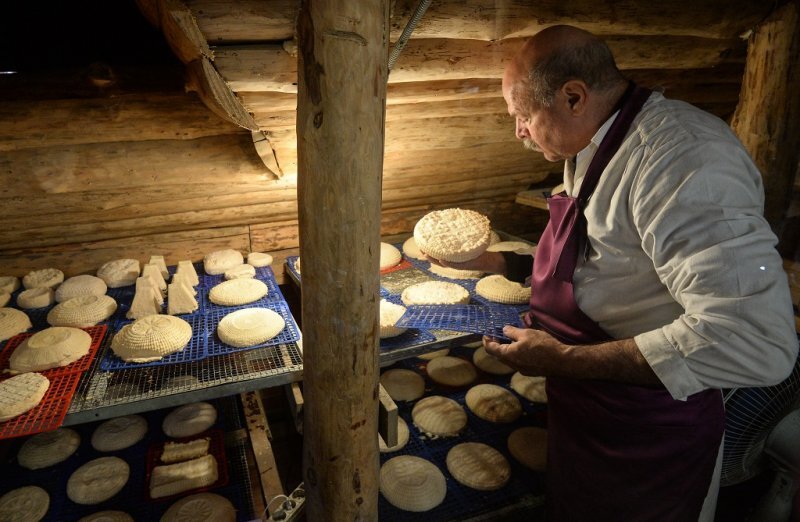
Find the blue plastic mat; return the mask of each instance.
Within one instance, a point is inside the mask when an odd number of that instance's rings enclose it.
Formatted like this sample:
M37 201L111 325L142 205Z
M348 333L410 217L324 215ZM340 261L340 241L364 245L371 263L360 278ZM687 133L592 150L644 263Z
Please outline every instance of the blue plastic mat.
M426 330L412 328L397 336L393 337L380 339L380 349L385 350L390 350L400 348L404 348L434 342L436 339L435 335Z
M240 308L259 307L269 307L272 303L279 302L285 302L283 294L281 293L277 284L273 278L271 281L262 281L267 285L268 289L267 295L253 302L240 305L227 306L216 304L210 301L209 296L210 289L205 289L201 292L203 303L203 313L208 314L219 312L229 312Z
M406 312L395 325L401 327L431 329L440 329L463 332L477 333L503 339L507 339L502 333L503 326L508 325L523 327L518 311L512 308L502 307L489 307L477 305L413 305L408 307Z
M257 345L245 347L235 347L222 342L216 334L217 325L222 318L236 309L252 308L249 306L245 306L233 308L229 307L225 310L214 310L205 315L207 336L208 355L213 356L271 346L295 342L300 339L299 329L285 301L273 301L259 307L266 308L278 313L284 319L286 326L279 334L265 342Z
M293 276L294 276L299 282L301 278L301 274L295 268L295 263L299 258L299 256L288 256L285 261L286 269L290 271Z
M485 298L477 294L477 291L472 297L474 301L488 307L503 307L512 308L520 313L527 312L530 308L530 304L527 302L523 304L503 304L492 301Z

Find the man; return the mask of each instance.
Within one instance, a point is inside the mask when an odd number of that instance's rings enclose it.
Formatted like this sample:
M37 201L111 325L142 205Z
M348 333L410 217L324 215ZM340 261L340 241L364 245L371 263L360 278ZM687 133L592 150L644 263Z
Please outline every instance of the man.
M720 389L772 385L788 376L798 355L788 283L775 247L777 241L763 217L763 190L759 172L726 123L689 105L634 86L621 75L607 46L595 36L571 26L550 27L530 39L506 67L502 88L519 140L551 161L565 161L564 192L549 199L550 220L537 249L532 275L519 256L487 252L474 261L446 266L502 273L518 281L531 274L532 298L525 329L504 327L510 343L485 338L486 351L526 374L547 376L548 399L548 520L712 520L719 475L724 415Z

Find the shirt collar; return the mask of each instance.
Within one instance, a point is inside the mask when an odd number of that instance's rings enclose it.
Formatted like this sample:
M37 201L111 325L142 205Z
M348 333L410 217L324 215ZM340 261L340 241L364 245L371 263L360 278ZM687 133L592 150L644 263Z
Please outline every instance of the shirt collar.
M580 184L596 151L619 113L617 110L610 116L596 132L587 146L578 153L574 160L567 160L565 167L564 178L564 184L567 194L574 197L580 189ZM574 161L574 169L568 165L570 161Z

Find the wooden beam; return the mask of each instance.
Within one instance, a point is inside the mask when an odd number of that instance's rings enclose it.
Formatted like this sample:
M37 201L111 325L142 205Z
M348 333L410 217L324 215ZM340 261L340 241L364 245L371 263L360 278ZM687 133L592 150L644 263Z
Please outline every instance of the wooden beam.
M379 457L377 438L378 392L378 370L379 232L388 46L389 2L312 1L302 2L298 19L299 71L298 86L298 209L301 256L303 260L302 311L304 354L304 393L305 397L303 478L307 490L307 520L344 521L377 519Z
M263 497L267 503L277 496L285 494L279 473L272 445L270 441L271 435L265 409L258 391L253 391L240 394L246 426L259 474L259 481Z
M232 91L227 83L219 74L207 57L201 57L187 64L187 81L186 90L190 92L196 92L199 97L208 108L221 117L243 128L253 131L258 129L252 117Z

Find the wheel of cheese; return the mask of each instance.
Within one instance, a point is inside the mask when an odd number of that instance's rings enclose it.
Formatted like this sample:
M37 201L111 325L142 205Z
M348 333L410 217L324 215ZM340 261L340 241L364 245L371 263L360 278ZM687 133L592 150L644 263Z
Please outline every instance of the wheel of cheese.
M273 258L270 254L259 252L250 252L247 256L247 263L255 267L262 267L269 266L273 263Z
M508 450L513 457L522 464L531 469L537 471L544 471L546 466L547 458L547 430L536 427L523 427L513 431L509 436L507 440Z
M417 355L418 358L425 360L431 360L436 358L445 356L449 354L449 348L445 348L443 349Z
M381 242L380 245L381 249L380 254L380 263L379 261L380 270L391 268L399 264L402 259L402 254L398 249L389 243Z
M424 255L419 249L413 236L406 239L402 246L402 252L406 257L415 259L420 260L426 260Z
M229 500L217 494L205 492L191 495L180 499L170 506L161 518L159 522L236 522L236 510Z
M36 407L42 400L50 385L49 379L38 373L31 372L18 375L0 382L0 421L5 421L16 417Z
M480 271L470 270L463 270L446 267L432 263L429 268L430 272L436 275L450 279L479 279L484 273Z
M446 466L455 480L468 487L483 491L490 491L502 488L510 480L511 469L507 459L498 451L487 444L475 442L465 442L452 447L448 452L446 458Z
M12 522L37 522L45 517L50 506L50 496L45 490L37 486L25 486L10 491L4 494L0 499L0 520Z
M18 334L26 331L32 327L32 323L26 313L16 309L7 307L0 308L0 341L6 340Z
M50 288L44 287L23 290L17 297L17 306L26 309L34 309L47 307L55 303L55 292Z
M129 415L111 419L104 422L95 428L91 438L91 444L94 449L101 452L110 452L128 448L143 439L147 431L148 424L145 418L139 415Z
M137 259L123 258L104 263L98 270L96 275L104 281L109 288L118 288L131 285L135 283L140 274L140 264Z
M532 402L547 403L546 388L546 381L545 377L537 376L526 376L518 372L511 377L510 385L513 390L523 397Z
M0 290L4 291L10 294L20 288L20 281L18 277L12 276L0 276Z
M22 280L23 286L27 289L43 287L54 289L64 281L64 273L60 270L53 268L44 268L46 269L34 270L28 273Z
M192 338L192 328L189 323L178 317L166 315L150 315L139 319L122 327L112 338L111 347L115 354L126 362L147 362L159 360L166 356L184 349Z
M74 430L67 428L60 428L52 431L37 434L27 439L21 447L17 455L18 462L23 468L34 470L45 468L61 462L73 455L80 445L80 435Z
M268 287L263 281L256 279L231 279L218 284L211 288L209 292L209 300L213 303L224 306L236 306L248 304L256 301L262 298L268 294Z
M536 245L531 244L519 241L501 241L488 246L487 251L494 252L513 252L522 255L534 255L536 250Z
M248 264L241 264L229 269L224 272L224 279L226 280L246 278L254 278L256 274L255 266Z
M106 510L82 517L77 522L134 522L134 518L127 513L122 511Z
M389 503L402 510L414 512L423 512L431 510L443 502L447 491L446 479L441 471L430 461L414 456L403 455L391 458L382 465L380 471L380 491Z
M508 375L514 373L515 370L495 357L487 353L483 347L479 347L473 354L473 363L480 369L485 372L495 375Z
M113 298L107 295L85 295L72 298L56 305L47 315L47 321L51 326L89 327L106 320L113 315L117 308L117 303Z
M381 339L395 337L404 333L408 329L401 327L394 326L407 310L404 306L392 303L382 298L379 305L379 335Z
M49 327L32 335L21 343L10 356L9 367L13 370L19 372L33 372L66 366L87 354L91 346L92 338L86 331L71 327Z
M415 305L444 305L467 304L470 299L469 292L463 287L455 283L442 281L426 281L408 286L401 292L401 300L406 306Z
M97 504L109 499L121 491L128 481L130 474L130 467L125 461L117 457L110 456L94 459L84 464L72 473L67 482L67 495L69 499L78 504L87 505Z
M78 275L66 279L55 291L55 300L60 303L72 298L84 295L104 295L107 290L107 285L101 278L90 275Z
M463 408L455 401L443 396L434 395L419 400L412 410L412 421L421 431L431 436L438 437L438 436L447 437L458 435L467 425L467 415Z
M380 383L394 401L413 401L423 396L425 387L425 382L423 377L412 370L398 368L388 370L383 372L380 377Z
M217 329L217 333L221 341L229 345L237 347L247 347L261 344L278 335L285 328L285 321L281 315L269 309L263 308L246 308L229 313L220 320Z
M219 275L230 269L243 263L244 259L242 255L239 251L231 249L223 249L206 254L203 261L206 274L211 275Z
M216 422L217 416L217 412L213 405L206 402L197 402L181 406L171 411L164 419L162 424L162 428L165 434L170 437L177 438L190 437L199 434L211 427Z
M11 300L11 294L7 292L0 290L0 308L2 307L6 307L9 303ZM18 302L17 305L21 307Z
M499 423L509 423L514 421L519 418L522 413L522 407L517 397L512 393L506 389L500 386L492 384L480 384L471 388L467 393L465 397L465 402L468 408L480 418L490 422Z
M379 451L382 453L388 453L400 450L407 444L410 434L408 426L404 419L398 416L397 435L397 442L394 446L388 447L380 435L379 436Z
M468 361L461 358L449 356L436 357L428 363L426 370L430 378L434 381L445 386L458 387L469 385L477 378L477 371L473 364Z
M479 280L476 285L476 293L488 300L503 304L524 304L530 301L531 295L531 288L509 280L503 276L498 274L485 277Z
M489 218L475 211L457 208L451 208L429 212L416 223L414 230L415 241L420 251L435 259L453 262L463 262L476 258L490 245L491 233Z

